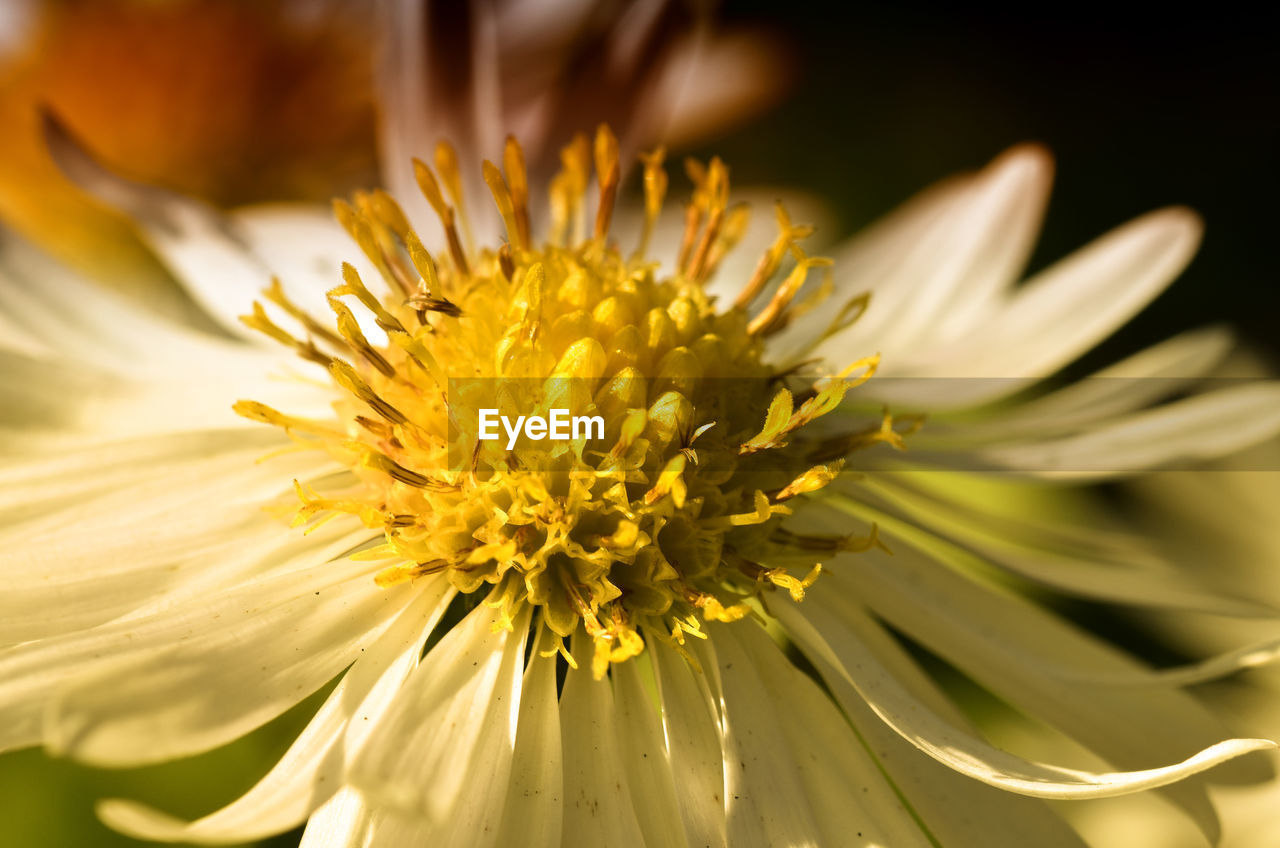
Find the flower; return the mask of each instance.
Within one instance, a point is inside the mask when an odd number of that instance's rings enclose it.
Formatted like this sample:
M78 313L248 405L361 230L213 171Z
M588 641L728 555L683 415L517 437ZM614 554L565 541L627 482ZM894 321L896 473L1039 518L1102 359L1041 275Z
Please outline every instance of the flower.
M233 338L169 324L63 274L16 241L5 248L6 409L4 643L0 659L0 747L39 744L92 763L135 764L188 755L236 739L337 677L336 687L278 765L238 802L190 824L122 800L103 803L101 814L117 828L152 838L208 841L248 839L310 821L304 844L679 844L875 844L1079 844L1069 827L1037 799L1098 797L1160 786L1210 834L1217 824L1196 773L1271 742L1234 739L1189 695L1167 689L1116 687L1105 677L1143 673L1139 663L1007 585L1010 576L1115 601L1253 614L1248 603L1126 569L1111 545L998 514L975 475L923 475L920 469L999 463L1029 475L1128 472L1180 456L1229 451L1277 429L1274 386L1165 402L1087 382L1025 401L1010 395L1089 347L1168 282L1190 255L1199 228L1190 213L1173 209L1131 223L1017 289L1008 288L1026 256L1048 185L1047 157L1028 147L922 198L838 254L855 269L847 276L800 246L810 230L778 212L778 231L748 274L726 266L749 221L729 200L724 164L690 167L695 189L671 265L622 246L610 223L621 167L611 133L571 142L550 191L549 238L537 239L521 148L512 140L484 173L507 233L506 245L466 244L458 155L445 145L415 175L445 234L432 254L390 194L365 193L335 207L348 242L310 216L217 216L204 206L103 173L54 128L55 151L71 175L134 214L154 248ZM1010 704L1070 735L1119 772L1052 767L993 748L976 734L896 633L940 657ZM509 452L448 429L449 413L517 396L533 381L529 410L552 399L605 413L604 445L531 443ZM1206 337L1181 339L1118 366L1128 374L1192 368ZM637 241L659 240L666 176L657 153L643 163L645 213ZM711 299L711 277L736 285L733 298ZM1111 299L1092 314L1075 308L1101 290ZM932 414L925 424L896 412L901 404ZM845 455L873 471L840 474Z

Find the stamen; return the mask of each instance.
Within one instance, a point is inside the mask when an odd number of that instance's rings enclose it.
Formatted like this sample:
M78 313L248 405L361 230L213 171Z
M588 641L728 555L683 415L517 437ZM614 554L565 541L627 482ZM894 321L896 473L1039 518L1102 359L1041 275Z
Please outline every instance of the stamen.
M331 358L318 350L310 340L298 340L271 320L260 303L254 302L252 315L239 315L239 320L249 328L256 330L285 345L294 349L302 358L327 367Z
M512 136L508 136L504 148L504 159L503 168L510 188L517 234L517 240L520 247L527 250L531 244L527 178L523 153L518 141Z
M470 272L466 254L459 239L453 207L446 204L434 175L426 164L415 158L413 163L416 180L422 193L440 220L446 236L452 261L460 276L468 276Z
M660 146L650 154L641 154L644 170L645 217L639 243L633 256L640 257L646 255L653 230L662 208L668 186L668 179L663 163L665 156L665 148Z
M606 125L601 124L597 131L594 149L595 166L600 189L599 204L595 221L594 238L602 243L609 232L620 176L617 139Z
M511 192L500 170L492 162L485 160L482 165L484 179L489 188L507 231L508 240L513 243L519 248L524 249L524 245L519 241L519 229L516 221Z
M707 204L709 212L709 220L687 269L687 276L696 282L703 282L710 251L719 234L727 205L728 177L727 169L719 158L715 157L711 161L706 184Z
M368 341L361 330L358 323L349 308L337 298L329 297L327 300L331 310L335 313L339 330L351 347L360 354L385 376L390 377L396 376L396 370Z
M263 291L264 296L271 302L276 304L292 318L297 321L311 334L323 339L330 344L340 348L345 346L344 340L339 336L318 322L313 316L296 306L286 295L278 277L273 276L270 286Z
M834 263L831 259L823 257L808 257L793 243L792 250L796 255L797 264L761 313L748 323L748 332L753 335L767 335L780 329L779 324L784 312L806 281L809 270L816 267L827 267Z
M761 292L776 272L786 252L799 241L812 234L814 228L806 225L794 226L780 201L774 206L779 228L779 235L771 247L762 255L752 276L735 301L734 309L745 310Z
M388 255L381 246L369 219L343 200L334 200L334 207L336 215L340 223L361 249L391 288L400 288L405 295L412 293L412 286L403 276L392 270Z
M467 255L474 254L474 239L466 209L461 173L456 152L448 142L442 140L436 145L434 158L436 169L455 209L464 234Z

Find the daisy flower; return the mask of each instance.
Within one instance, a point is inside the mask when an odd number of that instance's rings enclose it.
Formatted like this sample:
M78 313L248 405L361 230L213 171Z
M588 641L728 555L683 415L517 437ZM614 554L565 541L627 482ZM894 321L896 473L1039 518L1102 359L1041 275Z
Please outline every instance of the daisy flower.
M237 802L190 823L121 799L100 806L112 826L146 838L203 842L248 840L308 823L303 845L778 845L1081 844L1043 799L1097 797L1158 787L1210 836L1218 827L1199 772L1272 743L1232 735L1190 695L1167 688L1113 687L1107 676L1144 672L1133 658L1054 613L1028 586L1121 603L1256 616L1258 605L1134 563L1131 547L998 510L992 482L965 470L1094 479L1231 451L1280 428L1276 389L1266 385L1171 400L1173 392L1108 391L1105 379L1038 392L1036 385L1107 336L1172 280L1194 251L1200 224L1187 210L1162 210L1123 227L1018 286L1048 194L1050 162L1039 148L1016 148L979 173L945 182L824 259L808 248L811 226L732 204L724 162L688 164L693 197L672 215L662 151L638 157L642 208L630 228L612 221L624 171L646 140L734 98L688 79L708 67L705 32L607 106L632 116L620 140L606 129L558 147L565 114L661 43L663 3L635 4L622 20L479 15L468 27L467 95L448 99L459 79L429 70L420 38L456 42L415 4L389 3L383 73L384 190L357 194L326 215L277 206L221 215L192 200L112 176L52 124L52 149L64 170L104 202L126 212L219 333L168 322L80 281L13 238L4 243L0 304L5 407L0 522L9 543L0 562L0 749L36 745L91 763L128 766L186 756L230 742L331 684L322 706L277 765ZM926 652L1094 753L1096 768L1040 763L991 746L935 680ZM482 440L480 410L529 415L558 408L603 420L598 438ZM1223 341L1211 333L1178 338L1114 367L1110 377L1195 373ZM606 49L561 64L529 58L577 28L529 29L538 19L604 26Z
M193 754L234 740L335 680L335 688L275 768L237 802L190 824L127 801L105 801L99 811L112 826L147 838L207 842L251 839L309 822L303 845L506 844L1081 844L1041 798L1094 798L1159 786L1211 836L1217 827L1199 772L1271 742L1234 738L1188 694L1088 682L1088 676L1141 672L1140 664L1011 587L1009 575L1111 600L1255 615L1251 603L1125 568L1105 539L1065 538L1049 523L1000 521L978 483L947 488L919 470L989 462L1027 474L1127 473L1183 456L1229 451L1277 428L1275 388L1176 399L1102 395L1089 382L1025 400L1013 395L1087 349L1167 284L1192 254L1199 224L1183 209L1147 215L1014 288L1049 187L1046 155L1028 147L925 195L836 253L849 272L803 249L810 230L778 210L773 238L748 265L732 265L735 243L755 235L743 208L729 204L728 170L719 160L687 168L695 186L670 253L658 249L667 179L660 150L642 160L643 217L626 239L611 226L622 164L611 132L572 141L550 186L546 232L535 231L523 152L513 138L482 171L507 237L500 243L468 242L458 153L445 144L414 164L415 181L445 236L429 251L392 195L375 190L335 204L344 238L315 218L247 212L228 219L172 194L126 182L100 169L53 126L54 151L72 176L129 213L225 335L168 324L71 277L11 239L4 250L5 535L0 747L36 745L91 763L129 766ZM1085 770L1027 760L984 741L906 643L933 653L1015 707L1073 737L1112 769ZM478 440L472 416L487 405L526 413L558 404L604 418L603 437L515 443ZM1128 373L1183 367L1207 341L1193 336L1116 366ZM841 473L846 457L871 471Z

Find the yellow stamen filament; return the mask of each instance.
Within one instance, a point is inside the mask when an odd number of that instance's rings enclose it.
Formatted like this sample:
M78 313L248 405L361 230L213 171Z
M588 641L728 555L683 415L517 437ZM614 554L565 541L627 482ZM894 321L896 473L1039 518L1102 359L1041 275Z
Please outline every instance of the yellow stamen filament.
M594 238L602 242L607 236L609 231L620 178L619 152L617 140L607 126L601 125L597 132L594 148L594 158L600 190L599 204L595 221Z

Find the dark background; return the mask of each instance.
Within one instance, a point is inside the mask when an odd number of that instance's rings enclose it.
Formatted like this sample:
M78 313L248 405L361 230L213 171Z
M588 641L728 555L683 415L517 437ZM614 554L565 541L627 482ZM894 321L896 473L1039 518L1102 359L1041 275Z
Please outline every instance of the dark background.
M977 168L1010 145L1031 139L1046 144L1057 157L1055 188L1033 267L1043 266L1132 217L1167 204L1185 204L1199 211L1208 224L1201 252L1183 276L1145 312L1081 364L1103 364L1178 331L1217 321L1230 322L1275 360L1280 351L1276 330L1280 293L1274 261L1276 205L1280 195L1275 158L1280 149L1280 89L1275 28L1224 7L1202 6L1192 18L1169 6L1142 12L1117 5L987 10L918 3L877 5L730 1L721 10L728 21L764 28L786 41L801 69L794 88L782 106L707 146L732 163L738 184L789 182L818 193L833 204L845 233L866 224L920 188L952 172Z

